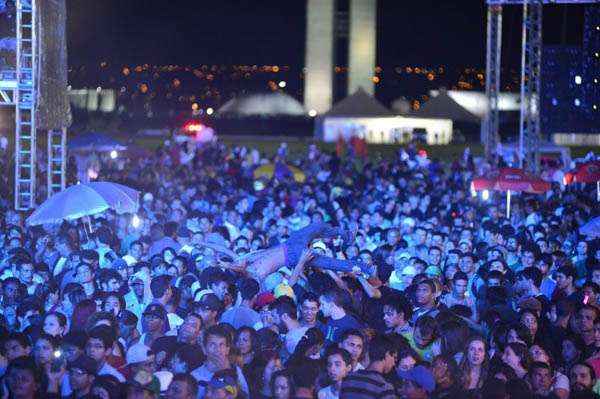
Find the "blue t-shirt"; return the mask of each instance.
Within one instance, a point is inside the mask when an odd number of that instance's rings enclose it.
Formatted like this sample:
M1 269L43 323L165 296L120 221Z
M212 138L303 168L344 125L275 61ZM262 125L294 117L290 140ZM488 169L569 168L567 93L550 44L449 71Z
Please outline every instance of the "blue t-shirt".
M325 325L323 325L322 330L326 341L338 343L341 339L341 337L345 331L352 329L360 329L361 327L360 323L353 317L346 314L345 316L337 320L329 319Z

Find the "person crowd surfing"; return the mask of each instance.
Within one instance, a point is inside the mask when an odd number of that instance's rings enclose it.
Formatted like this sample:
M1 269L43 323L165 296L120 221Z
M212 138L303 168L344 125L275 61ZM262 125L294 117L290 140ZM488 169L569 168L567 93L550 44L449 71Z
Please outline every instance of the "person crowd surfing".
M0 189L0 395L4 398L122 398L217 399L524 398L596 398L600 392L600 239L579 233L582 225L600 214L594 191L586 186L554 184L546 195L513 195L510 220L506 218L503 197L481 198L469 192L470 180L491 167L467 154L451 163L434 160L409 146L389 160L323 153L312 144L295 164L307 177L300 184L291 173L280 173L269 180L253 178L253 170L263 163L292 164L284 144L270 160L256 149L204 143L193 149L166 144L147 157L136 159L100 157L100 180L119 182L143 192L137 217L106 212L91 218L92 234L78 221L46 226L25 226L23 216L11 210L8 195Z

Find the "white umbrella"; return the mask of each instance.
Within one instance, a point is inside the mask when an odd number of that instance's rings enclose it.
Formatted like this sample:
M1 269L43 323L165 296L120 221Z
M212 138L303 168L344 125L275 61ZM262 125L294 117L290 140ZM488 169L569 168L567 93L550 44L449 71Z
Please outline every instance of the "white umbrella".
M125 213L136 213L139 208L139 192L123 185L109 182L94 182L90 183L74 185L54 195L39 206L26 221L28 225L53 224L60 223L65 220L74 220L86 216L97 214L111 209L120 214Z
M588 236L592 238L595 238L600 237L600 216L598 216L590 220L578 230L583 235Z

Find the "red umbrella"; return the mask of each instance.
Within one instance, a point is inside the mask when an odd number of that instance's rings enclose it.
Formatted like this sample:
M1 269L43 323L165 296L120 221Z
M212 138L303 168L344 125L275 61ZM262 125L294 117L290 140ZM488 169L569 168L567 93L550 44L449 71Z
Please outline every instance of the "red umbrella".
M565 174L564 180L565 184L580 183L596 183L597 187L597 200L600 201L600 161L596 160L597 161L591 161L578 165L574 170L569 172Z
M510 203L511 191L525 192L539 194L547 191L551 188L551 184L539 178L530 175L522 169L514 168L504 168L491 172L488 176L476 178L472 181L472 189L479 191L486 190L507 191L507 217L510 217Z

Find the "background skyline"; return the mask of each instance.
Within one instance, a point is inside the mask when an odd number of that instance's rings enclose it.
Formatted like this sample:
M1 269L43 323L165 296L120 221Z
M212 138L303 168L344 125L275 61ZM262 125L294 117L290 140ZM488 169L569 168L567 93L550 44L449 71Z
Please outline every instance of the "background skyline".
M187 0L172 0L168 2L155 0L67 0L69 64L88 64L104 60L114 63L178 63L187 64L210 63L235 64L287 64L293 66L303 66L304 62L305 21L306 7L305 0L263 0L259 2L222 0L216 5L202 0L192 4ZM410 64L459 66L485 66L485 5L483 0L421 0L417 2L378 0L378 65L384 66ZM546 44L580 44L583 24L583 6L546 6L544 14L544 39ZM504 10L504 65L519 67L521 31L521 7L511 6Z

